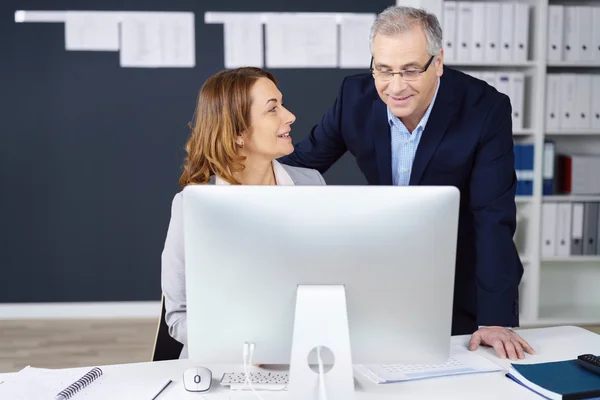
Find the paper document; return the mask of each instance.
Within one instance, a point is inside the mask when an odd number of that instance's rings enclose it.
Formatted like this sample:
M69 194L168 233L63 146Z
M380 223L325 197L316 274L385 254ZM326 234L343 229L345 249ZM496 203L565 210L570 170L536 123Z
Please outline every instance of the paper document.
M500 371L503 369L491 361L468 350L463 347L457 346L452 346L450 357L447 363L431 365L404 365L400 364L384 365L366 365L362 364L355 366L356 370L360 372L375 383L379 384L399 382L455 375L471 374Z
M340 68L361 68L366 69L369 65L371 55L369 46L370 36L370 30L375 18L375 14L344 14L341 19L340 30Z
M123 14L121 30L121 44L120 63L122 67L146 67L150 68L167 67L195 67L195 43L194 14L189 12L171 12L167 13L157 12L129 12Z
M248 66L253 66L262 68L264 66L263 37L263 29L260 14L254 13L237 13L227 17L224 26L225 68L234 68Z
M266 63L268 68L334 68L338 66L337 53L337 25L335 13L270 13L266 19Z
M67 11L65 23L65 46L66 50L84 51L118 51L120 47L119 40L119 13L115 12L91 11Z
M27 367L6 380L0 387L0 399L21 400L54 400L57 394L79 379L89 371L90 367L67 369L43 369ZM131 400L150 400L164 387L168 379L157 379L149 381L147 376L143 374L121 374L118 367L107 371L96 380L80 390L73 398L89 400L124 399Z

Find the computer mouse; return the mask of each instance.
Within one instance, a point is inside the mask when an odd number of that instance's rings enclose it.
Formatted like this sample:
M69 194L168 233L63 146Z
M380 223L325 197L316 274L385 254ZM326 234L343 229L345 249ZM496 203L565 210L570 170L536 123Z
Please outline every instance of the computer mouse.
M212 381L212 373L209 369L202 367L194 367L185 370L183 376L183 381L184 387L186 391L193 392L207 392L210 390Z

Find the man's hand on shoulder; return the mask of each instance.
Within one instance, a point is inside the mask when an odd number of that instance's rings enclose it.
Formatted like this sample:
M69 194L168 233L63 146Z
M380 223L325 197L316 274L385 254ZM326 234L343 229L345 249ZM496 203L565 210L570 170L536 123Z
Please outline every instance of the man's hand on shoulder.
M469 343L469 350L473 351L477 349L480 345L493 347L498 357L502 359L508 358L512 360L522 359L526 358L524 352L531 354L535 354L534 350L526 341L513 331L504 327L494 326L482 327L474 332Z

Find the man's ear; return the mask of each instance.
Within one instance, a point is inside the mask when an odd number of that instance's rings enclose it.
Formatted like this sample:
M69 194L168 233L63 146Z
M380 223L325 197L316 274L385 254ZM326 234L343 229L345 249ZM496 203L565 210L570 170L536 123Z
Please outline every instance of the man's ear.
M435 62L437 71L437 76L440 77L443 75L443 64L444 52L443 48L441 48L439 53L436 57Z

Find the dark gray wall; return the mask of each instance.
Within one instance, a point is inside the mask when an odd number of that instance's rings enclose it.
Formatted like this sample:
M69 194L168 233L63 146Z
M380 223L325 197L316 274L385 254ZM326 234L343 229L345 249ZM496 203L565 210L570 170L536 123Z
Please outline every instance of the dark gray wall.
M207 77L224 68L223 25L204 25L204 11L378 12L394 2L379 0L305 0L293 3L279 0L184 0L26 1L3 0L0 4L0 99L2 121L0 134L0 302L49 302L152 300L160 299L160 256L168 224L172 197L177 192L184 145L189 133L186 126L192 115L198 90ZM126 10L193 11L196 16L196 69L142 69L120 68L118 52L67 52L64 48L64 23L14 23L14 10L48 10L50 5L55 10ZM361 71L338 69L273 69L288 107L298 116L293 131L295 140L303 138L332 103L343 76ZM363 183L364 179L349 155L324 175L329 184Z

